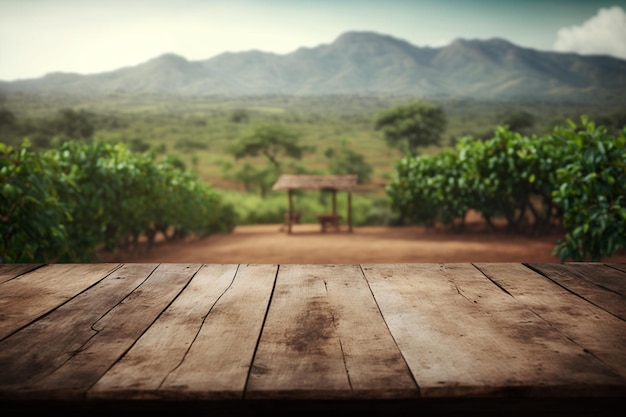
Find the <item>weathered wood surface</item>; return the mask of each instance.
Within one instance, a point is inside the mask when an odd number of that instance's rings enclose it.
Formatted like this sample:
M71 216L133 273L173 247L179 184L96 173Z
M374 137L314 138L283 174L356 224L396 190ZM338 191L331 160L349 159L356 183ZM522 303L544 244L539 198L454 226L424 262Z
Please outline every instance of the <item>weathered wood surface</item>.
M24 406L35 400L93 404L183 401L243 404L259 401L367 401L386 401L386 406L407 401L414 405L429 399L515 398L562 399L562 405L579 398L626 399L626 265L593 263L537 264L460 263L454 264L270 265L168 264L100 264L0 265L0 403Z

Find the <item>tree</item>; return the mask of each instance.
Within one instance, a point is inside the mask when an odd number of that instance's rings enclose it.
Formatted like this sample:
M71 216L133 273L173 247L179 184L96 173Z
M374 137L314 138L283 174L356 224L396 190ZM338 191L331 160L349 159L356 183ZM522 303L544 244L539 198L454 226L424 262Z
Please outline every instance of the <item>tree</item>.
M70 139L83 140L87 140L91 139L95 131L94 121L93 123L94 116L93 114L84 110L77 111L70 108L65 108L58 111L52 121L54 131L58 135L64 136Z
M229 119L231 122L236 123L245 123L249 122L250 118L250 116L247 110L245 109L234 109L231 113Z
M381 131L389 146L398 148L403 151L407 150L412 155L417 155L417 149L420 147L438 143L446 126L447 120L443 109L439 106L419 101L409 103L396 106L378 113L375 117L375 129Z
M501 125L509 126L508 127L510 131L518 132L524 134L529 134L531 131L535 123L535 116L527 111L523 110L517 111L507 111L501 114L500 117L501 122L498 124Z
M279 124L262 124L251 127L230 150L236 159L240 159L249 156L253 157L262 156L266 158L272 165L278 175L281 171L281 164L280 159L285 156L297 159L301 159L303 154L308 148L299 144L300 135Z
M324 154L329 160L329 172L336 175L353 174L357 174L357 183L362 184L368 182L373 171L373 167L365 161L365 159L363 155L348 148L345 142L337 153L334 148L327 148Z
M0 137L3 142L7 144L19 144L20 136L19 128L17 119L13 112L7 109L0 108Z

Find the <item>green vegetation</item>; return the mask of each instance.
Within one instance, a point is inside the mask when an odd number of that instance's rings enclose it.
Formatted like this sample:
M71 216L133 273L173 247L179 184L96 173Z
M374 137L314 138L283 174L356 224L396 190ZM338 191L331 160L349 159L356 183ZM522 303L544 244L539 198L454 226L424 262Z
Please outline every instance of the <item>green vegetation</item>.
M462 228L465 215L470 209L481 213L487 223L492 226L493 217L505 217L509 232L545 233L553 227L564 227L567 233L564 241L559 242L554 251L562 261L567 259L599 261L602 257L612 255L617 249L626 247L626 128L616 137L609 136L605 128L597 126L582 116L580 127L570 121L567 127L555 127L550 134L543 136L525 136L500 126L492 139L482 140L466 136L452 149L445 149L435 156L407 156L396 163L396 171L387 188L393 207L406 222L431 225L437 222Z
M397 148L412 155L417 155L419 148L431 145L439 145L446 123L446 118L443 110L440 106L418 101L405 104L401 104L380 112L375 116L375 128L381 131L389 146Z
M0 141L3 145L3 204L8 206L6 170L16 168L16 151L39 176L23 177L20 205L35 204L29 213L43 216L29 232L40 247L28 249L49 258L69 259L79 255L71 250L91 248L96 241L115 251L142 232L151 240L159 230L113 210L114 201L125 208L162 205L175 212L167 197L150 194L156 187L130 193L99 190L85 197L75 188L78 180L67 173L83 170L90 158L71 155L103 152L105 160L115 153L135 162L137 172L154 165L170 182L179 177L188 193L196 186L224 203L225 231L236 224L281 223L288 203L284 193L270 190L279 173L334 174L357 173L359 182L353 196L353 221L355 225L388 225L441 222L461 227L468 208L480 207L488 226L495 217L505 217L511 233L540 233L554 226L575 230L582 214L570 221L560 206L572 203L576 192L564 189L562 197L554 193L558 181L576 182L574 173L556 170L574 162L545 157L551 145L544 137L557 138L556 129L584 113L605 125L606 148L615 153L621 152L615 137L620 135L626 115L603 103L501 102L443 99L424 104L413 97L372 97L346 96L324 97L200 97L112 96L96 99L87 97L14 95L0 97ZM400 134L389 143L391 123L377 124L383 114L414 106L435 111L434 124L425 137L396 148L403 140ZM53 227L76 215L67 205L96 198L101 207L109 207L119 230L98 218L99 233L83 237L91 241L79 245L69 231ZM314 213L328 211L329 197L322 192L301 192L294 196L303 221L315 222ZM119 186L136 180L133 171L118 170L128 179L101 177L99 170L92 173L99 183ZM168 219L169 233L179 227L178 235L188 233L205 235L216 230L214 225L205 225L206 230L189 230ZM418 185L400 199L397 178L407 175ZM81 212L75 225L100 215L98 207ZM571 245L558 247L561 258L578 256ZM624 245L611 238L612 246L599 250L602 254ZM420 150L420 157L405 157L406 149ZM599 214L607 229L621 231ZM21 145L23 139L28 137L32 145L25 150ZM610 211L624 203L611 199ZM89 175L82 175L81 187L87 186ZM145 230L132 230L131 224L141 224ZM64 239L42 239L51 233ZM471 176L464 171L471 165L475 169ZM340 197L338 210L346 209ZM184 212L190 222L194 213ZM526 158L512 158L521 152ZM499 146L512 152L503 154ZM63 175L56 175L63 165ZM596 256L587 251L582 256Z
M561 166L556 170L556 182L559 186L552 193L554 201L563 211L563 223L568 232L564 241L558 243L556 250L561 259L571 258L576 261L588 259L599 260L605 256L613 254L618 248L626 248L626 126L618 137L608 136L606 128L594 124L583 117L582 124L579 128L574 124L556 129L554 133L555 139L562 143L564 156Z
M127 248L144 235L151 244L158 233L163 233L166 239L176 239L191 235L203 237L214 233L232 231L235 225L235 214L232 206L225 204L219 194L205 183L165 159L156 163L151 155L132 153L122 144L109 144L97 141L89 144L69 141L57 148L42 152L32 152L27 140L17 148L0 143L0 214L0 262L68 262L97 260L97 248L102 246L111 251Z
M338 175L353 174L357 174L357 184L366 184L370 181L373 168L370 164L366 162L365 157L361 154L349 148L347 141L342 143L340 149L332 148L327 148L324 154L329 160L328 170L330 174Z
M261 124L252 126L249 130L243 132L241 137L228 150L232 153L236 160L247 157L261 157L266 159L270 166L265 168L257 169L250 163L246 163L241 170L237 171L232 178L241 181L249 189L253 186L257 187L264 198L270 190L272 186L283 172L285 158L301 159L307 148L299 144L299 135L282 125L274 123L275 124Z

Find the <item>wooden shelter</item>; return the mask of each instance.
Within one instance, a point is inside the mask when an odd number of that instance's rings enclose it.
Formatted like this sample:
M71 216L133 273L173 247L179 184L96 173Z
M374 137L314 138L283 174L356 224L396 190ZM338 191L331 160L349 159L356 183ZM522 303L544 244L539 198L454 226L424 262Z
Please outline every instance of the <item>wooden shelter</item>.
M326 190L332 192L332 213L317 214L317 217L320 222L323 231L325 231L327 226L334 226L338 231L339 219L342 217L337 213L336 200L336 195L338 191L346 191L348 196L347 220L349 232L352 232L352 214L351 191L357 184L357 174L339 175L293 175L289 174L280 176L278 180L273 186L272 190L283 190L288 192L289 210L286 216L287 232L291 234L291 229L294 222L295 213L292 196L293 190Z

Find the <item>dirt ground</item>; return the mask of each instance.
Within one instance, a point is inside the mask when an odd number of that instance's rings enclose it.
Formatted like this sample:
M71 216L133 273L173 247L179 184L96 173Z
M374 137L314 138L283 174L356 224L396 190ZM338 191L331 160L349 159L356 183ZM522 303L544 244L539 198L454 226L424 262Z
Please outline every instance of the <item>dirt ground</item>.
M557 242L563 235L555 234L536 238L509 234L502 231L488 232L482 223L470 224L463 233L441 228L407 227L354 227L351 233L346 225L342 225L341 230L322 233L318 224L294 224L290 235L280 224L266 225L238 226L232 233L213 235L206 238L172 242L159 241L149 250L141 247L133 253L101 254L102 261L127 262L197 263L328 264L384 263L442 263L465 262L525 262L556 263L561 261L551 254ZM622 250L613 256L601 260L608 262L626 262L626 251Z

